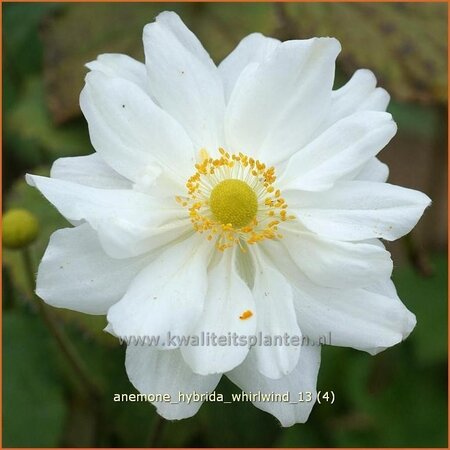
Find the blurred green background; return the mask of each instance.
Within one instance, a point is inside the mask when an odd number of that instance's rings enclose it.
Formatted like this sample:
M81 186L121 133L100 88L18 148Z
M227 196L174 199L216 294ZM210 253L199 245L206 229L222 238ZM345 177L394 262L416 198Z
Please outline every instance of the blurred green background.
M35 213L41 222L41 235L31 248L35 272L52 231L69 225L36 191L24 184L25 172L48 174L51 163L59 157L92 153L86 126L79 109L78 97L86 70L83 65L103 52L121 52L143 60L141 37L142 27L164 9L176 10L204 44L217 63L247 34L255 30L284 39L329 35L339 38L344 48L339 58L336 87L344 83L357 68L370 68L393 97L389 110L399 125L398 135L380 156L391 168L390 182L426 191L434 203L412 234L390 246L395 261L394 280L404 303L417 315L418 325L407 341L374 357L351 349L325 347L318 385L321 390L334 390L337 399L333 405L316 405L308 422L283 430L274 418L248 404L205 404L194 418L165 424L156 442L153 437L157 423L153 406L141 403L113 403L112 393L133 392L124 370L124 348L103 331L105 319L52 308L56 323L64 329L104 394L97 400L86 394L39 315L32 298L20 251L5 250L3 261L3 447L78 447L105 446L126 447L170 446L353 447L447 447L447 93L447 3L326 4L219 4L205 3L175 4L113 4L3 3L3 208L24 207ZM238 390L224 379L217 389L225 394Z

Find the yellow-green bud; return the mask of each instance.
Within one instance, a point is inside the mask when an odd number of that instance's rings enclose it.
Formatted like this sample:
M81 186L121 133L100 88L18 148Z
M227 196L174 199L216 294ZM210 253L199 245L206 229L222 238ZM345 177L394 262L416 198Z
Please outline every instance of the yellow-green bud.
M32 243L38 235L39 229L39 224L35 216L25 209L12 209L5 213L2 220L2 240L4 248L17 249L25 247Z

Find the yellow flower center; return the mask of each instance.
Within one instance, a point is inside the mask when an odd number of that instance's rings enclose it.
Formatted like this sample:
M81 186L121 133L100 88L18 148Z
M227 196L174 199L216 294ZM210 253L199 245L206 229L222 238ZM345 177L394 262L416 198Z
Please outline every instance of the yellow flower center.
M231 224L233 228L241 228L249 224L255 218L258 208L258 204L257 197L253 189L245 182L238 179L227 179L216 185L211 192L209 200L209 206L214 217L221 223L226 225Z
M208 240L216 239L216 247L222 251L238 243L242 251L246 251L245 244L252 245L266 239L279 239L283 237L278 231L278 225L287 220L292 220L296 217L287 215L287 205L279 189L275 189L274 185L276 178L274 169L242 153L231 154L220 148L220 157L213 159L203 148L200 152L201 162L195 165L196 171L186 182L187 196L177 196L176 201L188 210L193 227L198 233L206 233Z

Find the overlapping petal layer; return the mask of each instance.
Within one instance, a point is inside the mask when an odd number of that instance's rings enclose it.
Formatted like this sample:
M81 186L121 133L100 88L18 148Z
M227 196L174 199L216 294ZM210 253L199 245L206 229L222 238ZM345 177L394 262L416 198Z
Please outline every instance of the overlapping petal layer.
M188 418L196 414L203 402L197 401L179 401L180 393L186 395L192 395L194 392L200 394L212 392L220 380L221 374L203 376L194 374L184 361L179 350L169 350L165 351L146 346L131 345L127 347L125 366L129 379L138 391L144 394L159 395L169 395L172 401L158 401L152 402L156 407L159 414L169 420Z
M247 393L260 393L264 395L269 395L273 393L282 394L288 393L291 401L272 401L256 400L252 403L259 408L273 415L280 421L282 426L286 427L306 422L316 400L316 387L318 372L320 365L320 346L306 346L301 349L300 357L297 365L292 372L276 380L266 378L257 371L253 352L250 352L249 356L244 363L232 371L226 374L229 379ZM304 393L306 399L311 393L311 401L299 401L299 393Z
M415 326L415 316L402 304L390 279L392 268L391 256L378 239L395 240L411 231L431 201L425 194L386 183L389 168L376 157L396 133L396 124L385 110L390 98L369 70L358 70L344 87L333 91L335 61L341 46L333 37L282 42L256 33L245 38L217 68L202 45L176 14L165 12L144 29L145 64L123 55L106 54L87 64L90 71L79 100L96 154L56 160L49 178L31 175L26 177L76 228L54 232L39 268L36 291L48 304L93 314L107 314L109 331L118 337L140 339L147 337L160 339L152 345L128 345L125 365L130 379L139 392L152 394L206 392L214 390L223 372L245 392L284 393L311 392L311 402L254 401L255 406L276 416L284 427L307 420L316 398L316 383L320 360L319 340L326 335L333 345L348 346L374 354L405 339ZM217 155L220 146L231 152L258 158L255 173L231 166L236 157L217 162L222 178L228 176L263 186L258 193L258 214L266 214L283 195L270 239L240 241L232 248L216 252L213 237L232 224L211 224L215 216L207 216L209 228L192 228L191 217L209 202L187 206L185 186L197 193L214 181L214 162L192 179L206 157ZM191 345L188 338L202 335L249 337L259 334L270 336L284 335L310 341L308 346L251 346L247 344ZM199 402L173 404L155 401L158 413L169 420L193 416L201 406ZM177 344L169 343L168 333L177 336ZM195 233L215 228L214 233Z

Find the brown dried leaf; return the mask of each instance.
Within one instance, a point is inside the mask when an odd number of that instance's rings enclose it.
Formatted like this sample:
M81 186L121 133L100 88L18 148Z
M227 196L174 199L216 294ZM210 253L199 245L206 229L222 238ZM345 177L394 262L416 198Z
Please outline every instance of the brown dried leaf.
M343 50L337 61L349 75L359 68L364 67L373 70L382 86L386 87L396 100L426 104L447 103L447 5L443 3L338 3L316 4L300 3L302 4L289 4L285 8L288 25L295 28L298 38L304 38L316 35L333 36L339 39L342 44Z

